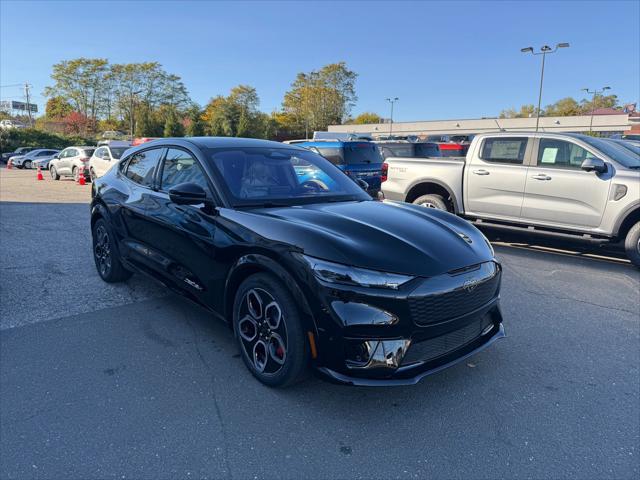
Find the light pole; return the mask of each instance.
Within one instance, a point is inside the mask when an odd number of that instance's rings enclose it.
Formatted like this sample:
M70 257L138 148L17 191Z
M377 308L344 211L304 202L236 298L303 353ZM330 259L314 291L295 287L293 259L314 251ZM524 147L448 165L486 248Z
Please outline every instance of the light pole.
M393 121L393 115L394 103L399 100L398 96L393 98L386 98L386 99L390 104L390 111L391 109L390 116L390 129L389 136L392 137Z
M547 45L542 46L539 52L535 52L533 48L531 47L522 48L520 52L525 53L529 52L535 55L542 55L542 64L540 81L539 92L538 105L536 114L536 132L538 131L541 105L541 100L543 87L544 73L546 53L547 54L555 53L559 48L565 48L569 47L569 43L559 43L553 48Z
M592 127L595 108L595 101L598 94L600 94L604 93L604 91L612 89L608 86L604 87L600 89L601 90L595 89L592 91L588 89L590 88L586 88L580 89L588 94L593 94L592 103L591 115L590 120L590 124L589 133L592 133Z
M134 127L134 117L133 113L134 107L134 96L140 94L138 93L142 93L142 90L138 90L140 91L131 92L130 101L130 138L132 142L134 137L133 131Z

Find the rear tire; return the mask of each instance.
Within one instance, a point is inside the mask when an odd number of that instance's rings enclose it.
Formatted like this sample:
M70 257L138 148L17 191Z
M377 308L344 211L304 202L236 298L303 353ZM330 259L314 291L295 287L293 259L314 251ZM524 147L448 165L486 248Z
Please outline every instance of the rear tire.
M91 168L90 171L90 181L93 183L95 181L97 177L93 168Z
M629 231L626 236L624 245L627 256L633 265L640 268L640 222L637 222Z
M51 166L50 169L50 174L53 180L60 180L60 176L54 166Z
M77 167L73 167L72 172L72 176L74 180L76 183L79 182L79 171Z
M445 211L449 211L446 201L439 195L435 194L426 194L428 195L423 195L414 200L413 203L422 206L426 208L432 208L439 209Z
M233 310L233 326L244 363L253 375L262 383L271 387L284 387L292 385L302 380L307 372L309 353L300 313L294 298L285 286L271 274L259 273L247 278L236 291Z
M32 162L29 160L28 160L24 162L23 167L26 169L31 169L32 165Z
M115 237L109 225L103 218L99 218L94 224L92 230L92 240L94 261L99 275L106 283L113 283L125 281L131 277L132 272L126 270L121 261L119 252L115 241Z

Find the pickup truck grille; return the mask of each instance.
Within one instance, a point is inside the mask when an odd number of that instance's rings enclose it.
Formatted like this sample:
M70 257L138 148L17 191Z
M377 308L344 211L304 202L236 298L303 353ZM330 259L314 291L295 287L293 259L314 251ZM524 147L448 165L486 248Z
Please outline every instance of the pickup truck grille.
M500 276L497 270L491 275L486 276L470 281L467 276L462 276L458 279L452 281L456 283L447 291L409 298L409 307L414 322L419 325L428 325L438 323L460 317L477 309L488 303L497 295L500 282Z

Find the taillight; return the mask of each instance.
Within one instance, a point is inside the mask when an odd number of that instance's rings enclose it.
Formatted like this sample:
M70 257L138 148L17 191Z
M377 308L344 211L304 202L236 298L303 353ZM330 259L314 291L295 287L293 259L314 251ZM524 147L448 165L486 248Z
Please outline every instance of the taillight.
M381 182L383 182L387 181L388 177L388 165L385 161L382 165L381 172Z

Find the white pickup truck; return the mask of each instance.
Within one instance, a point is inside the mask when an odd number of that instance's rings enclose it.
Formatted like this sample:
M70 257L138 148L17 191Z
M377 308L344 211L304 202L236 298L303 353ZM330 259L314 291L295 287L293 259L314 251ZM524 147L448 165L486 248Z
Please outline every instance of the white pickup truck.
M382 193L385 199L408 202L448 211L464 217L478 225L596 243L623 241L627 255L634 265L640 266L640 156L611 141L578 134L532 133L482 133L473 139L466 158L387 158L383 167Z

